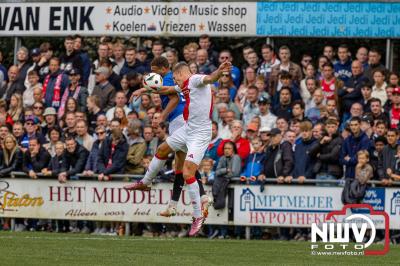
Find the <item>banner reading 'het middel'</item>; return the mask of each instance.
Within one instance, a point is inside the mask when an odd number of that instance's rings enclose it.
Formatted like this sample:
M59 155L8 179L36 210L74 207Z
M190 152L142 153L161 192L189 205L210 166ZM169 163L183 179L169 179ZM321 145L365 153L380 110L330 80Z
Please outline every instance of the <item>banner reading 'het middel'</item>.
M86 220L107 221L144 222L171 223L191 223L192 208L188 194L183 190L178 207L177 216L169 218L162 217L157 214L168 206L172 191L172 184L162 183L156 184L152 190L144 192L140 191L128 191L122 188L127 183L117 182L73 181L62 184L55 180L6 179L0 179L0 217L48 219ZM206 223L215 224L228 224L228 213L227 208L221 211L216 211L211 207ZM205 187L207 193L211 193L211 187Z

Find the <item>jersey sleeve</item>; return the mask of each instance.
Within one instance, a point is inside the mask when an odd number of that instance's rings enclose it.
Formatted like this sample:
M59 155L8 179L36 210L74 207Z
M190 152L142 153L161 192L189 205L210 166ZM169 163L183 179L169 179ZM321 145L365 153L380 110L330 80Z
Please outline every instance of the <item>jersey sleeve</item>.
M197 75L193 75L190 79L190 82L192 87L200 87L204 86L203 81L206 75L202 75L196 74Z

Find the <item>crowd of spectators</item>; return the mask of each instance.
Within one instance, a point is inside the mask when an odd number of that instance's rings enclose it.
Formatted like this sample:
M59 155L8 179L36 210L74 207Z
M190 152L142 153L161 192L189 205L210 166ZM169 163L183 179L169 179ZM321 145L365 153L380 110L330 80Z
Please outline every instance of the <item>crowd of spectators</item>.
M51 176L62 182L79 179L78 174L89 176L98 174L98 181L110 181L113 174L143 174L157 148L168 136L167 123L163 121L160 95L134 93L142 87L143 76L150 71L151 59L161 56L166 57L171 68L179 61L187 61L193 73L210 74L224 61L230 61L234 65L231 73L223 73L219 81L213 85L214 100L212 140L200 168L201 179L206 185L220 179L240 178L241 183L264 185L266 178L276 178L277 183L291 183L294 179L301 183L308 179L329 180L347 179L351 184L355 179L361 186L371 179L380 180L382 186L390 186L394 180L400 180L400 149L399 145L400 99L399 74L388 71L382 63L380 50L372 47L360 47L353 52L344 44L338 47L326 46L317 58L305 53L300 62L292 62L289 46L274 47L265 43L261 48L243 47L243 54L233 54L222 46L214 45L208 36L202 35L197 42L192 42L182 47L165 47L161 41L152 41L151 49L141 48L137 49L125 42L104 37L100 38L96 57L90 58L82 36L69 36L65 38L64 51L54 51L52 44L46 41L38 47L18 48L16 65L3 65L0 51L0 177L8 177L12 171L23 171L34 180L42 175ZM119 225L109 224L72 223L67 226L57 222L57 230L105 233L115 233ZM20 221L19 229L31 228L36 231L41 226L53 231L55 225L39 222L32 225ZM146 225L143 232L151 235L165 233L165 226ZM227 237L226 229L210 231L210 237ZM346 195L344 201L359 201L360 197ZM172 155L164 174L172 169L173 159ZM9 228L8 219L3 219L3 229ZM234 64L240 57L245 63L239 66ZM333 183L318 183L317 186L329 186Z

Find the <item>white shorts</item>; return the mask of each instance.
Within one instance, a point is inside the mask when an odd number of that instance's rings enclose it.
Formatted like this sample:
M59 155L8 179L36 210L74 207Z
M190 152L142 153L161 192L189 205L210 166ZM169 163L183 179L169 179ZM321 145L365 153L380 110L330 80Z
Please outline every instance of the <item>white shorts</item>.
M180 128L167 138L166 141L170 148L175 151L182 151L186 153L186 158L184 159L190 161L200 166L201 159L202 160L211 140L211 130L205 130L201 132L195 136L188 136L186 132L187 130L186 125Z
M169 123L169 129L168 127L169 135L171 135L177 130L182 127L184 127L185 123L183 116L184 115L179 115L173 120Z

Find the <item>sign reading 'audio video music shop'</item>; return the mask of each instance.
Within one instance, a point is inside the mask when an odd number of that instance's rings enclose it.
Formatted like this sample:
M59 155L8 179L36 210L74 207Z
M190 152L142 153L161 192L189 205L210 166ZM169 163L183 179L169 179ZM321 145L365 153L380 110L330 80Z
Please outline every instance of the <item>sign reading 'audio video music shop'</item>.
M256 3L203 2L199 3L170 2L166 3L139 2L127 3L109 2L93 3L46 3L2 4L0 8L0 36L48 36L76 34L89 35L135 35L150 36L155 35L196 36L203 34L218 36L256 36Z

